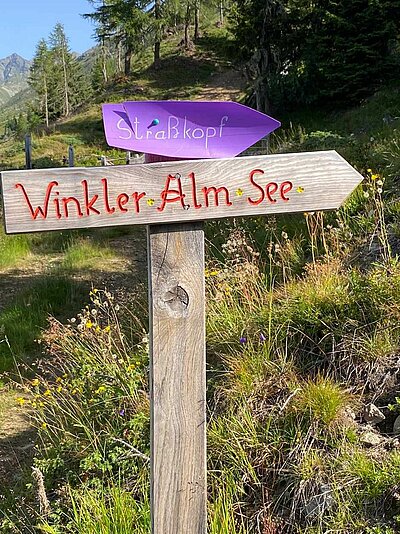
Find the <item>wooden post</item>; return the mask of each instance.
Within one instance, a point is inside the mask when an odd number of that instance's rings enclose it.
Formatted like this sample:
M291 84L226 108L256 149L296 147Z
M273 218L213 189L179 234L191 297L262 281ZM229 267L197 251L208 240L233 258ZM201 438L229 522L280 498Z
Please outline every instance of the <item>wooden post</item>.
M206 419L205 408L206 394L204 244L203 222L192 223L155 225L148 227L150 336L151 437L151 490L152 534L206 534L206 501L207 497L206 478ZM147 162L164 159L146 157Z
M69 145L68 157L69 167L74 167L74 147L71 145Z
M26 169L32 169L32 151L31 136L30 134L26 134L25 139L25 153Z
M131 152L129 151L127 151L126 154L126 164L129 165L130 165L131 156Z

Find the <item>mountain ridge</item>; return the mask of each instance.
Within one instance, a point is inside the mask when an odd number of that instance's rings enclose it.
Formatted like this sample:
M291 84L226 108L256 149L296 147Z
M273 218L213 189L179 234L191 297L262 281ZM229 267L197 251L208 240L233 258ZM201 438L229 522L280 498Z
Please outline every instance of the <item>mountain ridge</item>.
M2 107L17 94L27 88L28 84L27 82L32 62L24 58L16 53L15 53L0 59L0 108Z

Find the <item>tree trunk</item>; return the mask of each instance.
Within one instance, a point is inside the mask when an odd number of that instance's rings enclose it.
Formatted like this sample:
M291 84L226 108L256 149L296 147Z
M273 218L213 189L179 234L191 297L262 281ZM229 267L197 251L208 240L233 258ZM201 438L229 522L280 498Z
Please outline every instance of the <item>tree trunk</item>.
M160 62L160 56L161 40L160 36L161 28L159 24L161 17L161 0L155 0L154 7L154 11L156 22L156 38L154 46L154 67L158 69Z
M219 5L220 22L221 26L224 24L224 9L223 0L220 0Z
M48 96L47 79L45 79L44 88L44 96L45 114L45 120L46 126L48 129L49 125L49 115L48 100Z
M68 116L70 112L69 95L68 79L67 72L67 68L65 55L65 51L63 49L62 54L63 75L64 79L64 112L65 116Z
M189 49L190 47L191 42L189 33L190 23L190 4L188 0L187 2L187 6L185 19L184 36L184 45L186 49Z
M199 39L200 35L200 28L199 30L200 22L200 0L197 0L195 4L195 20L194 39L195 41Z
M126 49L125 53L124 62L124 73L126 77L130 76L131 70L132 48L129 45Z

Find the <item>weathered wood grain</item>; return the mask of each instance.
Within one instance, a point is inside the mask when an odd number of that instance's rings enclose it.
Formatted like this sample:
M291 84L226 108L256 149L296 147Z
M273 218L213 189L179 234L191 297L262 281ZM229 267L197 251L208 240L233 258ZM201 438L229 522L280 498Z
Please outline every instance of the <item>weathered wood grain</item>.
M151 437L151 486L152 534L206 534L206 432L205 399L206 393L204 251L204 235L202 222L148 227L150 329Z
M167 162L138 165L101 168L81 168L3 172L2 177L6 231L12 233L108 226L185 222L218 218L336 209L362 180L362 176L334 151L275 155L214 160L202 160ZM31 202L33 211L39 206L43 206L47 188L52 181L53 185L49 195L48 212L45 217L39 213L33 219L26 198ZM162 196L167 183L177 193L169 192L165 197L171 202L163 203ZM98 194L98 198L89 209L85 203L85 193L88 201ZM255 184L250 181L251 171L257 171L254 175ZM178 193L179 185L182 189L182 203ZM225 187L216 196L215 191ZM57 217L57 203L60 210Z

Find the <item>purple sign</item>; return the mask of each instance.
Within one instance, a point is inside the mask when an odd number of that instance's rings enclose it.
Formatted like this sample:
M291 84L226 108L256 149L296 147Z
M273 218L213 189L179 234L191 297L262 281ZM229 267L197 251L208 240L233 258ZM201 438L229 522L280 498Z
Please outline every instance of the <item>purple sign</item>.
M103 104L103 118L107 142L110 146L139 152L181 158L229 158L237 155L279 127L280 122L264 114L240 104L232 102L152 101L134 101L121 104Z

